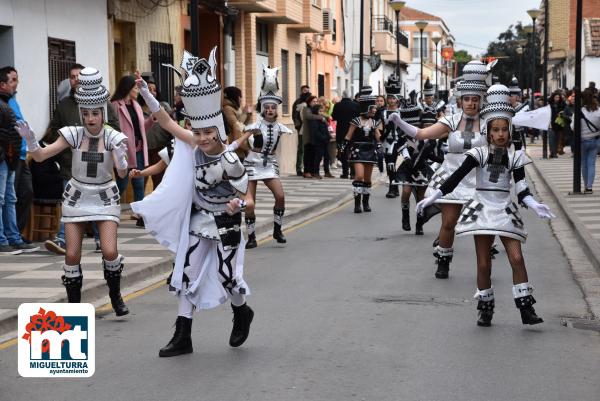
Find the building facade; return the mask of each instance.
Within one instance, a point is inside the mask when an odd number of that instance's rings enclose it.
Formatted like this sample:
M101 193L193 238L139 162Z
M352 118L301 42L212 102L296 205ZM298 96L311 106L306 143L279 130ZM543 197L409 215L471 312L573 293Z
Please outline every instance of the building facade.
M55 0L52 7L46 7L44 0L16 1L0 0L0 50L2 66L13 65L19 73L18 101L25 117L38 135L42 136L49 123L53 111L57 103L57 87L60 81L68 77L69 67L75 62L94 67L101 71L107 83L111 78L108 55L106 14L107 4L105 0L86 2L75 0Z

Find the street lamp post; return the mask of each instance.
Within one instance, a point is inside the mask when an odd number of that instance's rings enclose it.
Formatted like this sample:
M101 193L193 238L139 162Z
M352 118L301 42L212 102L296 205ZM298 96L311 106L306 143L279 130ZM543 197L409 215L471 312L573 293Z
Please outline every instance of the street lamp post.
M362 90L363 82L363 76L364 72L363 69L364 47L364 0L360 0L360 23L359 32L360 30L359 39L359 86L358 91Z
M401 78L400 55L400 32L399 17L401 9L405 6L406 2L399 0L391 0L390 5L395 12L396 20L396 74L398 78L399 82L401 82Z
M423 56L424 58L423 49L423 37L424 31L428 24L428 22L426 21L419 21L415 23L420 32L420 47L419 45L420 53L420 93L421 101L423 98Z
M198 11L198 0L191 0L191 10L190 14L191 23L190 27L191 31L191 50L194 55L197 55L199 51L199 42Z
M572 193L577 194L581 194L581 107L581 68L582 46L582 0L577 0L576 11L576 44L575 67L575 93L574 116L574 126L572 151L574 156L573 161L573 189Z
M544 46L543 79L543 90L542 92L544 97L545 103L548 98L547 89L548 71L548 67L549 37L548 39L549 31L549 0L544 0Z
M522 73L522 60L523 48L520 44L516 49L516 52L519 56L519 64L518 75L521 85L523 84Z
M524 32L528 35L526 40L528 49L531 50L531 44L532 40L531 39L533 31L533 26L531 25L527 25L523 27ZM529 98L531 108L533 108L533 100L532 89L533 85L530 81L531 77L532 74L526 74L526 73L523 75L529 75L526 77L527 81L527 86L529 94L530 100ZM527 59L527 52L525 52L524 54L526 61Z
M436 90L436 95L439 91L438 72L438 45L442 37L437 35L432 37L432 41L434 42L436 51L435 52L435 72L436 80L435 78Z
M531 17L533 22L532 27L533 27L532 34L532 51L533 55L532 60L532 99L536 89L536 21L541 13L541 10L537 9L531 9L526 12ZM543 154L543 158L547 158L547 130L542 131ZM534 107L534 103L532 101L531 109L535 108Z

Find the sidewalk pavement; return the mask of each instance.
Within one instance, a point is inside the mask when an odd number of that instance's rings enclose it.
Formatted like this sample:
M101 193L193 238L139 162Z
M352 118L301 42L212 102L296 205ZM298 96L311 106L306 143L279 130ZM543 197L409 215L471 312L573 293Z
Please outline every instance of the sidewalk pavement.
M528 153L533 161L533 165L542 179L562 211L566 216L568 224L573 230L583 249L596 269L600 272L600 185L598 185L594 193L585 195L581 194L572 194L573 184L573 160L570 151L554 159L542 159L542 147L529 146ZM596 165L596 181L600 180L600 159ZM582 193L584 186L580 176Z
M21 303L32 302L66 302L66 294L60 278L63 273L62 268L64 257L49 252L40 244L42 250L34 253L15 255L0 255L0 338L15 330L16 325L17 309ZM123 295L134 292L141 282L150 284L158 282L172 270L173 254L157 243L144 229L135 227L135 221L131 219L129 205L124 205L121 222L118 232L118 251L125 256L125 267L122 280ZM327 178L320 180L292 176L282 177L286 200L286 213L284 217L284 230L310 218L325 213L352 199L351 181L337 178ZM84 282L82 298L84 302L97 303L101 300L107 302L107 291L101 266L101 254L94 252L95 246L93 239L85 238L83 243L82 264ZM272 231L274 198L263 183L259 183L257 193L256 225L257 239L270 238ZM335 168L332 173L340 172Z

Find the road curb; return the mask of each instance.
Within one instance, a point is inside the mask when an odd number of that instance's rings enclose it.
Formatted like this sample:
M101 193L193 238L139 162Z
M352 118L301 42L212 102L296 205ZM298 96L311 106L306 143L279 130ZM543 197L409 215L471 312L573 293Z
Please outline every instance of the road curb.
M170 255L157 262L127 268L127 257L124 262L126 266L122 278L122 293L124 297L136 291L133 287L140 282L155 277L157 282L162 280L165 274L172 270L174 255ZM341 206L353 198L349 184L348 193L322 200L284 216L284 232L304 222L329 212ZM82 291L82 299L86 302L93 304L108 296L108 290L104 281L98 280L86 283L84 271L84 285ZM18 316L17 311L11 311L0 316L0 342L7 337L14 338L15 328L18 322ZM255 231L257 235L257 240L261 241L271 237L273 222L268 220L257 224ZM46 303L62 303L67 302L67 298L66 293L38 301Z
M538 166L534 158L532 158L533 163L532 164L536 172L540 179L554 199L556 203L560 208L562 212L566 217L569 228L576 234L577 238L583 246L584 252L593 266L596 272L600 273L600 247L598 241L595 240L592 235L587 229L584 224L574 212L569 209L566 198L547 180Z

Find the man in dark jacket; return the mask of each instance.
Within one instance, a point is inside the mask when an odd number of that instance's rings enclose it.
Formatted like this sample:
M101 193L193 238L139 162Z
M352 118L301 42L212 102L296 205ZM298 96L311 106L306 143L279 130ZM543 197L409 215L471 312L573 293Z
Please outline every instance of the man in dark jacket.
M0 71L0 203L1 207L0 212L0 254L16 254L40 249L32 244L24 244L17 226L16 209L17 199L14 186L15 170L18 165L22 140L16 129L16 116L8 104L15 92L18 80L16 72L13 67L2 67Z
M80 64L74 64L70 67L69 74L71 89L70 95L59 102L55 110L51 121L44 137L44 141L50 144L56 141L59 136L58 130L66 126L82 126L79 109L74 97L75 90L78 84L78 77L81 70L86 67ZM68 148L58 154L56 158L60 166L60 174L65 184L71 177L72 151ZM61 254L65 254L64 229L64 224L61 223L56 239L46 241L45 245L48 250L55 253ZM110 102L107 103L108 120L108 125L120 132L120 127L118 118ZM97 233L94 227L94 234L96 238L96 250L100 251Z
M343 91L341 101L335 104L332 113L332 119L336 121L336 140L338 149L340 149L344 141L344 139L349 129L350 123L351 120L359 115L359 107L358 103L352 100L349 96L347 91ZM340 157L342 165L342 174L339 178L348 178L349 170L349 164L346 154L340 154Z
M309 86L303 85L301 88L301 93L299 98L295 100L292 106L292 117L294 125L298 133L297 159L296 162L296 172L298 176L303 176L303 158L304 154L303 150L304 148L303 144L302 131L302 123L301 114L302 108L306 106L306 102L307 98L311 95Z

